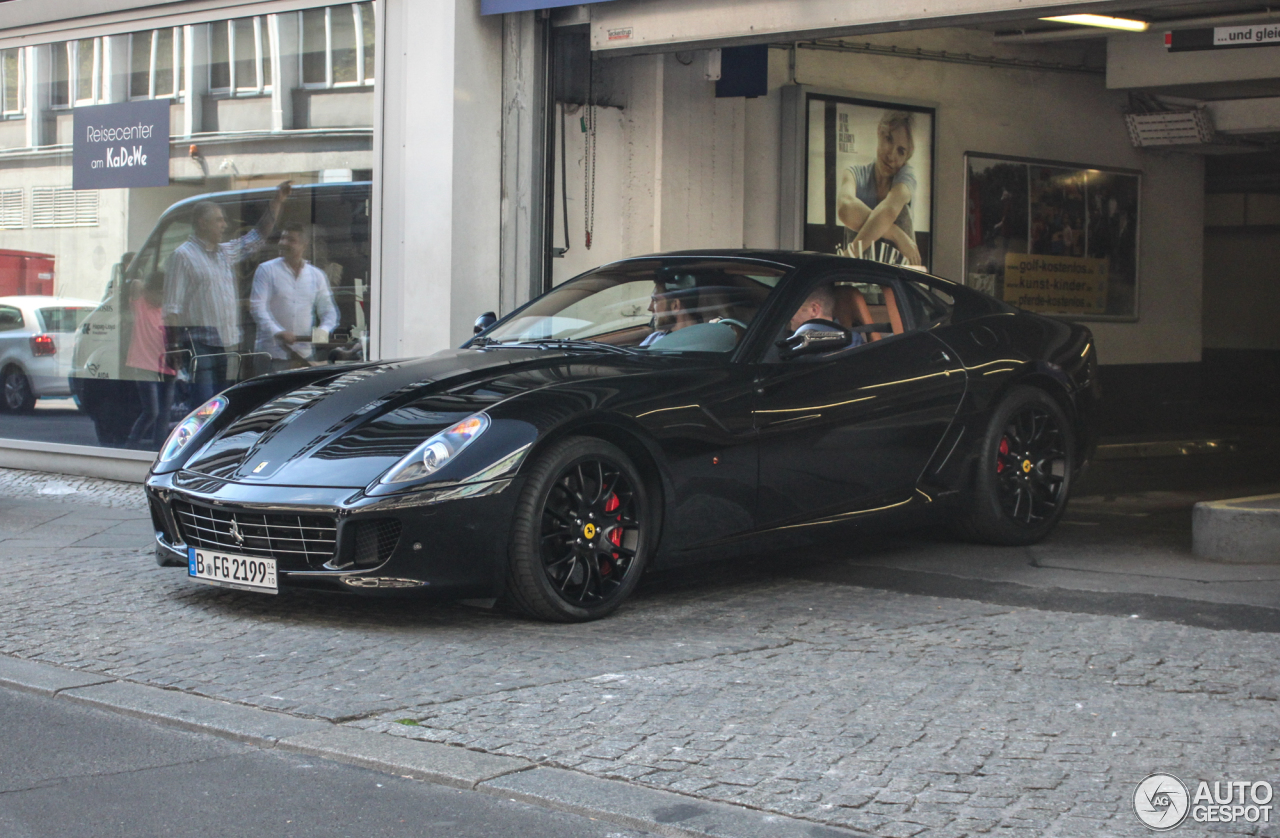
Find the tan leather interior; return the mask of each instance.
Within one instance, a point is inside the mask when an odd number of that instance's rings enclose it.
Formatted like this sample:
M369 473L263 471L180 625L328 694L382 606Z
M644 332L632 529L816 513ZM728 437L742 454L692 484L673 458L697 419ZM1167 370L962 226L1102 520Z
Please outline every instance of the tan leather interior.
M896 302L896 298L893 289L888 286L884 286L883 292L891 326L894 334L901 334L904 330L901 314Z
M892 289L887 286L883 287L885 305L869 305L864 294L858 288L847 285L836 285L833 289L835 297L834 319L848 328L875 323L890 323L893 334L900 334L903 330L903 321ZM885 337L886 333L872 332L867 335L868 341L875 341Z

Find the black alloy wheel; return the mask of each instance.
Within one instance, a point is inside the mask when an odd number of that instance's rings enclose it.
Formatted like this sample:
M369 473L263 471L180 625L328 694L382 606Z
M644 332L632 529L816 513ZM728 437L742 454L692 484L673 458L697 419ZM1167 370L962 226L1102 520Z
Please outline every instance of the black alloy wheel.
M1022 545L1038 542L1052 530L1064 512L1069 493L1071 464L1074 454L1074 440L1066 415L1061 407L1048 393L1033 387L1019 387L1010 392L995 410L980 452L969 513L958 523L961 534L971 539L993 544Z
M1026 405L1010 419L1005 426L997 451L995 466L998 478L998 491L1005 515L1017 523L1035 527L1052 517L1062 502L1062 493L1066 480L1066 453L1063 449L1063 433L1055 417L1040 405Z
M601 618L616 609L636 585L647 558L648 502L643 479L627 456L617 447L598 439L581 437L566 439L545 451L532 466L514 520L506 600L528 616L557 621L580 621Z
M15 366L11 366L5 370L1 386L3 391L3 405L6 411L16 413L28 412L34 408L36 398L29 379L21 369Z

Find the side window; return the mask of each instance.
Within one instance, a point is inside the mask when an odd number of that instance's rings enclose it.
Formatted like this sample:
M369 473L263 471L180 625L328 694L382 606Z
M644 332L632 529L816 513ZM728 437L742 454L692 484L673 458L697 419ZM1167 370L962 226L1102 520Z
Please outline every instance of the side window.
M189 219L177 217L168 222L159 235L149 238L144 250L135 257L129 266L127 280L144 281L154 270L163 270L170 254L190 236L192 229Z
M10 306L0 306L0 331L9 331L22 328L24 324L23 317L20 309Z
M783 326L784 336L790 336L802 325L812 320L832 320L853 333L848 348L868 345L904 332L904 320L898 299L891 284L872 281L863 276L837 274L823 279L814 284L805 298ZM776 360L778 356L772 349L766 360Z
M905 282L908 290L908 303L917 329L927 329L948 323L950 319L954 300L944 293L936 290L923 283L913 280Z
M189 219L181 218L175 218L163 231L159 240L158 251L153 254L148 254L148 258L144 260L146 271L142 276L144 277L153 270L159 269L163 270L171 253L188 240L192 231L192 225ZM150 260L153 255L159 257L154 261Z
M904 332L903 320L895 294L890 286L877 283L851 279L847 280L837 280L833 287L835 302L835 320L865 336L867 342L874 342Z

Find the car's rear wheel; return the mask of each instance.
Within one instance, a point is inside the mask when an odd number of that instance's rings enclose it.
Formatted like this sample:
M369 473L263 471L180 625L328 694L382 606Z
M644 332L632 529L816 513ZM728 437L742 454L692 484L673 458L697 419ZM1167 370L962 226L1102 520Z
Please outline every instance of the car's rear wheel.
M18 413L28 412L34 408L36 398L30 380L22 370L14 365L5 369L0 386L0 395L4 409L9 412Z
M983 441L967 514L957 522L960 533L973 540L1000 545L1025 545L1040 541L1054 528L1064 512L1070 489L1071 464L1074 454L1074 439L1065 411L1048 393L1034 387L1019 387L1010 392L995 410Z
M647 561L651 534L650 503L642 477L624 451L605 441L587 437L570 437L545 450L532 465L516 509L511 538L505 599L508 604L534 618L565 622L597 619L613 612L633 590Z

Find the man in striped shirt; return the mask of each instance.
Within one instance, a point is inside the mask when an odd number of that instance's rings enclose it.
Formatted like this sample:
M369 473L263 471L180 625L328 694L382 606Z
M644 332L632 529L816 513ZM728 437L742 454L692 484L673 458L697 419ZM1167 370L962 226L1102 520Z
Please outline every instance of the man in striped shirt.
M218 203L203 200L193 210L193 231L187 242L176 248L167 261L163 311L172 349L188 349L192 356L192 405L200 405L227 386L228 358L239 351L241 336L236 266L256 253L274 229L281 207L291 192L291 181L283 181L255 229L230 242L221 242L228 223Z
M264 262L256 269L250 300L251 312L257 324L257 351L271 355L273 372L303 366L312 356L311 337L319 316L319 328L330 333L338 322L338 313L333 301L326 274L305 259L304 255L311 241L310 229L305 225L295 222L284 225L279 244L280 258Z

